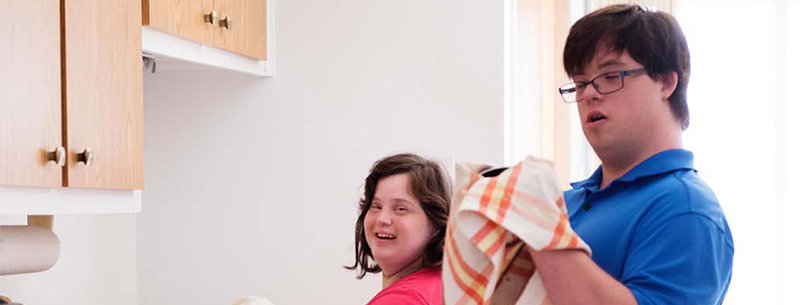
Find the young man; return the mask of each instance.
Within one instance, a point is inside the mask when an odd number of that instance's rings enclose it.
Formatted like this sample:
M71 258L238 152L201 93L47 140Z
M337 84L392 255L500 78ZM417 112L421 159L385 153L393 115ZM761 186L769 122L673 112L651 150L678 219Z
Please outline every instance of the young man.
M530 251L551 299L556 304L721 304L731 279L733 240L721 207L709 187L702 182L692 165L693 153L682 149L681 134L689 125L686 93L690 70L688 48L683 34L675 19L666 13L649 11L635 5L615 5L598 10L577 21L571 29L564 50L564 68L574 82L558 89L567 103L577 103L583 133L603 163L588 180L572 184L573 189L564 192L572 228L593 248L591 257L580 251Z

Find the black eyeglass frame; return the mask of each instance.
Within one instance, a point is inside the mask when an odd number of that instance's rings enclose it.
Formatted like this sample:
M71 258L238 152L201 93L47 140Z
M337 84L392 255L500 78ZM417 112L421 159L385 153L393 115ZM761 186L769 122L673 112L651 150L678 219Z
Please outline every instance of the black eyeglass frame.
M626 76L631 76L644 73L648 70L645 67L640 68L628 70L607 72L599 75L589 81L583 82L574 82L563 85L558 90L564 102L568 104L575 103L582 101L577 99L571 102L567 100L565 94L569 94L573 93L577 94L577 89L580 84L585 87L591 84L595 89L599 93L603 95L610 94L618 91L624 88L624 80ZM614 90L607 92L603 92L595 82L598 79L611 74L619 74L621 83L620 87ZM569 86L572 86L572 88L564 88Z

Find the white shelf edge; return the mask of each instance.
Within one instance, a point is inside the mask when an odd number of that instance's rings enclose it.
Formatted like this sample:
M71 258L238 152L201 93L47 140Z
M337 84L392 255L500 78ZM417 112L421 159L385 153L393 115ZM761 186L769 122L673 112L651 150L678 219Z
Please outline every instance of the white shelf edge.
M258 60L203 44L154 29L148 26L142 26L142 54L156 59L157 67L160 60L172 61L176 60L194 65L191 69L209 67L236 71L260 77L274 77L276 73L276 50L275 46L276 38L276 0L267 0L267 5L267 60Z
M30 187L0 186L0 215L61 215L84 214L122 214L139 213L141 209L141 190L114 190L71 188L40 188Z

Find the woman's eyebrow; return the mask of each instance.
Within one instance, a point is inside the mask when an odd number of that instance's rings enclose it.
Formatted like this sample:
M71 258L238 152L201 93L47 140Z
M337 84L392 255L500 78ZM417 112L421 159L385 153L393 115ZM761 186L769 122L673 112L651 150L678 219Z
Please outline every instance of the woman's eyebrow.
M404 198L395 198L391 200L394 203L405 203L409 204L412 203L411 201Z
M411 204L411 201L405 198L401 198L397 197L399 198L390 198L386 200L390 203L393 203L402 202ZM381 200L378 196L374 196L373 198L373 202L377 201L379 202L384 200Z

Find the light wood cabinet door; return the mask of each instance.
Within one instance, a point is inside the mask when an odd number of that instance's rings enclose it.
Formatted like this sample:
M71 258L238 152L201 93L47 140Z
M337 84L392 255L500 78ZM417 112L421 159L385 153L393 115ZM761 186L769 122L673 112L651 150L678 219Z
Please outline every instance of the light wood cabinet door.
M167 33L249 57L262 60L267 60L266 31L266 0L143 0L142 4L143 10L142 24ZM212 12L216 14L214 26L203 17Z
M214 6L219 11L220 17L220 21L219 26L214 27L214 46L250 57L263 60L267 60L266 47L266 0L215 0ZM227 24L225 17L231 23Z
M204 44L212 44L213 40L213 28L212 24L204 20L204 16L211 13L214 10L213 5L213 0L142 0L142 25L149 26L159 30Z
M61 116L61 77L59 0L1 0L0 5L0 185L60 187L62 183L62 167L47 161L47 152L61 146L62 139Z
M70 187L125 189L142 189L143 181L142 159L143 141L143 113L142 92L143 88L141 52L141 0L65 0L64 4L65 100L66 114L64 123L67 133L65 145L68 149L66 185ZM92 150L94 157L90 166L79 160L78 154L86 149Z

